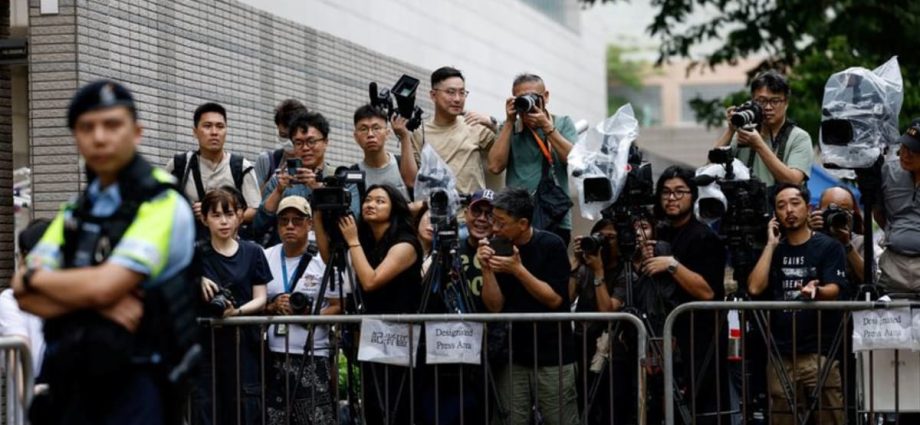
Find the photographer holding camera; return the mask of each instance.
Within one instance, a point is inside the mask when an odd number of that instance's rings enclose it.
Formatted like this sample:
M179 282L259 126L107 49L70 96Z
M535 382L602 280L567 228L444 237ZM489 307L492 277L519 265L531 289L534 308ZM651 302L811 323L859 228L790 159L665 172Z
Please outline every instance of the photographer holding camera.
M512 85L513 96L505 100L506 120L489 155L488 162L490 172L497 175L506 170L505 184L509 187L522 187L533 193L537 191L541 181L546 174L550 174L556 186L561 189L565 196L569 196L567 162L568 155L577 139L577 131L570 117L550 114L547 107L550 96L541 77L525 73L516 77ZM565 244L569 243L571 236L571 209L548 229L560 236Z
M605 217L595 223L588 235L576 237L573 243L573 254L570 258L572 272L569 282L569 298L573 300L576 312L618 312L626 303L626 291L622 281L623 263L620 258L614 221ZM616 376L623 376L626 356L622 355L627 348L618 342L619 335L607 335L607 323L597 322L576 323L574 331L577 368L577 389L579 393L579 405L583 406L586 401L590 403L591 409L587 414L588 423L612 423L606 401L610 399L608 380L611 372L606 369L607 358L610 354L610 344L615 344L613 364ZM614 394L615 410L624 418L631 418L635 408L631 409L628 394L633 385L616 385ZM591 389L596 386L598 390L593 395ZM584 348L597 351L585 353ZM590 390L585 395L585 385Z
M396 314L417 313L421 300L421 277L422 250L415 230L412 225L408 202L392 185L370 186L361 207L362 214L359 219L347 214L339 218L336 224L341 232L357 281L363 294L365 314ZM408 375L406 368L375 363L365 363L361 375L365 398L365 416L369 424L384 423L410 423L410 400L408 395L397 397L403 377ZM323 220L324 211L318 210L315 217L317 245L322 256L327 262L331 257L330 229L326 229ZM384 376L389 377L384 384Z
M277 324L268 328L268 347L271 352L268 359L266 407L268 424L277 425L287 424L287 412L290 407L290 424L322 424L331 425L335 423L335 398L330 385L329 328L325 325L316 326L313 331L311 348L307 346L308 330L304 325ZM268 314L277 316L308 315L312 313L325 269L323 261L317 253L308 249L308 235L312 226L312 212L307 200L298 196L290 196L282 200L279 206L278 231L282 243L265 250L265 256L269 263L274 279L268 283ZM327 288L322 300L321 315L334 315L342 312L338 291ZM287 402L286 395L296 394L296 398Z
M847 290L844 248L829 236L812 230L808 225L810 195L804 187L786 183L778 186L774 200L775 216L770 222L767 233L767 244L748 280L748 292L756 296L766 291L776 301L807 300L837 301ZM837 323L824 317L820 331L817 311L777 311L772 313L770 326L777 347L782 355L783 367L795 393L804 392L811 397L818 383L820 372L826 362L833 362L827 379L821 387L821 410L816 418L818 423L842 424L844 416L840 374L837 361L827 357L829 353L817 351L819 346L826 351L830 346ZM797 423L797 412L791 411L792 400L787 400L779 374L778 366L769 364L767 373L769 390L772 401L771 417L775 423ZM804 408L804 403L799 403L799 409Z
M839 241L845 247L847 277L852 289L856 289L864 280L864 263L862 255L864 240L862 233L863 223L863 218L853 193L846 187L838 186L826 189L821 195L818 208L811 212L808 223L811 229L822 232Z
M716 141L715 147L731 145L735 157L741 160L752 171L752 175L765 183L769 187L779 183L803 184L809 177L814 158L813 148L809 134L786 117L791 92L786 77L775 71L771 70L760 74L751 83L751 92L752 100L743 105L730 107L726 112L728 127L721 137Z
M367 186L386 184L397 188L406 199L410 199L409 190L414 186L418 168L411 152L411 135L406 126L407 120L399 114L393 114L391 120L393 129L400 141L401 155L392 155L386 151L385 144L389 136L388 118L385 111L368 104L360 107L354 112L354 139L364 153L363 161L354 164L351 168L365 171L365 181Z
M324 177L332 176L335 168L325 161L325 154L328 147L330 126L325 117L318 113L309 112L295 116L289 123L288 131L294 150L294 157L288 159L281 172L271 177L263 192L263 201L259 208L254 225L257 231L263 234L269 231L268 246L274 245L280 242L274 229L277 209L281 199L290 196L300 196L312 201L312 194L315 189L324 187ZM347 188L351 195L350 207L353 214L358 215L360 211L358 188L350 184Z
M202 201L202 214L210 233L210 240L202 251L201 289L205 315L217 318L261 314L266 303L266 285L273 278L262 248L252 242L236 239L236 233L242 221L242 198L231 186L210 191ZM203 338L205 350L203 366L194 398L197 412L203 423L232 423L236 406L241 405L242 423L254 423L260 414L259 341L258 329L251 327L213 329L213 347L210 336ZM217 400L217 417L211 418L212 407L211 396ZM208 374L214 371L217 393L211 395L212 379ZM210 365L211 350L218 353L215 364Z

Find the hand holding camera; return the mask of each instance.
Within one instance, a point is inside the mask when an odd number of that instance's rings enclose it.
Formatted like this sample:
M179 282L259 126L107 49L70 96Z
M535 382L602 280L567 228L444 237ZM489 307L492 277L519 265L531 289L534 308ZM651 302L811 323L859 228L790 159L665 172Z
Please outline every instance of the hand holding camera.
M267 309L271 314L278 315L289 315L293 314L291 309L290 298L291 294L284 293L276 296L274 298L270 304Z
M525 126L532 129L542 129L545 133L549 133L554 129L548 113L545 108L545 102L543 97L535 93L526 93L513 99L513 104L516 114L520 116Z

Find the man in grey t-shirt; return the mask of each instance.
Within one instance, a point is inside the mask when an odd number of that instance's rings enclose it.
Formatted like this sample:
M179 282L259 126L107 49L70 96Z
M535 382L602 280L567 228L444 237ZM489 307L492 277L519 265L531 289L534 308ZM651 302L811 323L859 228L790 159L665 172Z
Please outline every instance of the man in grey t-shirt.
M371 105L367 104L355 110L354 119L354 139L364 152L364 159L356 164L357 168L365 172L365 187L382 184L393 186L411 202L409 195L409 189L413 187L418 169L410 150L410 134L406 127L406 119L398 115L392 117L394 131L400 140L401 155L393 155L386 151L385 144L389 136L388 119L386 112Z
M875 211L875 219L885 230L884 251L879 260L880 277L879 285L892 292L920 292L920 198L917 193L920 189L920 119L914 119L905 133L899 140L900 145L897 159L888 160L882 167L882 197L881 208Z

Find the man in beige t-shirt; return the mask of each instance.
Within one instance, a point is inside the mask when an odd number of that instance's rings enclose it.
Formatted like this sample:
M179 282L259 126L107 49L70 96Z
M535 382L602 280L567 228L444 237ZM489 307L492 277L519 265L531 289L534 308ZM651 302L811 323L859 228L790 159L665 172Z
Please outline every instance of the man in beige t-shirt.
M500 179L495 178L487 169L488 152L496 139L497 122L488 116L474 112L464 112L465 102L468 92L465 88L465 79L460 71L450 67L442 67L432 73L430 95L435 107L434 118L424 123L424 129L417 129L412 136L412 143L416 159L420 164L420 153L423 143L429 143L448 165L457 178L457 190L464 194L471 194L486 187L496 189L500 186Z
M198 151L191 151L176 155L184 155L184 172L174 172L176 157L170 158L164 169L177 176L182 191L191 203L196 219L201 220L200 203L202 195L199 194L198 185L200 175L201 188L205 194L211 190L226 186L236 187L242 194L247 206L244 216L244 222L249 223L253 220L257 208L261 202L261 196L252 163L247 160L230 153L224 149L227 132L226 110L220 105L215 103L205 103L197 108L194 115L194 133L199 145ZM240 167L241 182L238 186L234 180L232 167ZM197 168L198 174L194 173Z

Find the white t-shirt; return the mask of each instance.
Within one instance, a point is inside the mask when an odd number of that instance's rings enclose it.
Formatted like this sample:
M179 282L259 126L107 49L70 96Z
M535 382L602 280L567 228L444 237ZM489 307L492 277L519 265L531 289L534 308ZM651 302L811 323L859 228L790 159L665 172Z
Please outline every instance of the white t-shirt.
M45 349L45 343L42 330L43 323L42 319L20 309L11 289L5 289L0 294L0 335L5 336L18 336L24 338L28 343L30 348L33 364L33 369L36 373L41 370L41 363Z
M286 267L288 279L292 278L301 260L301 256L291 258L284 256L282 243L264 250L268 262L274 279L268 283L266 288L269 301L275 296L287 292L284 280L284 271ZM268 330L270 351L279 353L304 354L304 347L309 334L305 325L273 325ZM325 265L318 252L311 260L296 285L290 284L296 292L304 293L311 299L316 300L325 269ZM314 332L314 356L329 356L329 347L328 326L316 326ZM339 298L338 292L327 288L321 308L329 307L329 300ZM288 337L278 334L279 328L287 327ZM309 306L307 315L314 307Z

